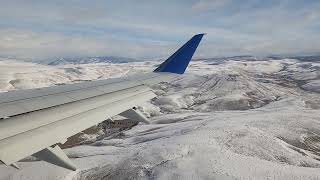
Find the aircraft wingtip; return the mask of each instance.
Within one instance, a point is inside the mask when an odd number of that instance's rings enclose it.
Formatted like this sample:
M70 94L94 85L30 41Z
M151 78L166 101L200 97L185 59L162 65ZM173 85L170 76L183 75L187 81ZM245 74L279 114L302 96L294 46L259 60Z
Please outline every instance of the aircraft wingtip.
M195 52L202 38L205 34L206 33L201 33L195 35L179 49L157 68L153 71L156 72L167 72L179 74L183 74L185 71Z

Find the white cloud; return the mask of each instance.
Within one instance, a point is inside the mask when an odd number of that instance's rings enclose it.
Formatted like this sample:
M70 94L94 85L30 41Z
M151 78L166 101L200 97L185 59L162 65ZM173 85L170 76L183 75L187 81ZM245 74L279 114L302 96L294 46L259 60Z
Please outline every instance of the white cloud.
M77 35L70 36L57 33L40 33L29 31L21 31L13 29L8 29L4 30L0 30L0 55L13 56L23 58L49 58L63 56L88 56L107 55L128 56L132 57L151 56L155 50L159 50L160 52L165 52L166 46L154 44L155 45L139 43L134 44L105 36L97 38L96 37Z
M224 6L230 2L230 0L201 0L197 2L192 6L193 11L200 12L212 10L216 10L216 9L224 7Z
M166 57L195 33L209 33L205 37L197 54L199 56L215 56L245 54L290 53L305 52L319 52L320 42L319 30L320 24L318 11L320 4L309 5L305 3L303 7L289 8L293 4L288 1L280 1L265 8L254 8L256 1L208 0L201 0L194 3L187 1L183 3L173 2L169 4L162 1L151 2L147 1L140 4L130 1L125 2L111 1L99 1L78 3L67 1L19 1L13 0L3 4L0 8L0 55L6 55L33 58L43 58L59 56L76 56L109 55L136 57ZM234 5L232 12L228 11Z

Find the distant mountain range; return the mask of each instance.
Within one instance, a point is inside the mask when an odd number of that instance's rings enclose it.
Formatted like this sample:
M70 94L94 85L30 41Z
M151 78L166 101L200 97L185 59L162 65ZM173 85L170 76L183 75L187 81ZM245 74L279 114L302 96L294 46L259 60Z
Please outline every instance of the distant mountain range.
M289 57L292 59L297 59L301 61L312 62L320 62L320 55L316 56L299 56Z
M245 56L238 56L222 57L208 58L204 58L194 59L194 61L204 61L211 62L217 64L218 64L225 61L255 61L268 60L272 60L291 59L296 59L300 61L307 62L320 62L320 55L304 56L286 56L276 55L264 57L260 57L248 55L243 55Z
M137 59L124 57L112 56L105 56L83 57L61 57L48 59L44 60L45 59L39 60L17 59L13 57L4 57L0 56L0 60L4 60L5 59L10 60L10 59L37 63L47 65L51 65L55 66L55 65L78 64L104 63L119 63L138 62L147 61L144 59ZM248 55L243 55L241 56L216 57L208 58L197 58L192 60L195 61L205 61L209 62L213 64L219 64L224 62L225 61L254 61L269 60L292 59L296 59L300 61L307 62L320 62L320 55L311 55L291 56L279 55L275 55L264 57L260 57ZM164 59L153 59L156 61L164 61Z
M52 65L56 65L75 64L81 64L100 63L118 63L137 62L141 61L143 60L138 60L136 59L123 57L111 56L99 56L95 57L62 57L54 59L44 60L34 61L32 61L41 64Z

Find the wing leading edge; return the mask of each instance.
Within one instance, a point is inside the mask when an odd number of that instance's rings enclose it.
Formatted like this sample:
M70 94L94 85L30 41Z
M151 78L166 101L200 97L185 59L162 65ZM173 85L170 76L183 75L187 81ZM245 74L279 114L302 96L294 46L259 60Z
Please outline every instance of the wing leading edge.
M156 96L148 86L162 82L170 81L176 77L176 74L183 74L185 71L204 34L198 34L194 36L163 63L151 73L122 78L89 82L30 90L14 91L0 94L0 161L7 165L17 167L16 162L30 155L55 165L72 170L76 170L76 166L71 161L56 144L65 142L67 138L118 114L131 119L147 123L150 122L135 107L142 103L155 97Z

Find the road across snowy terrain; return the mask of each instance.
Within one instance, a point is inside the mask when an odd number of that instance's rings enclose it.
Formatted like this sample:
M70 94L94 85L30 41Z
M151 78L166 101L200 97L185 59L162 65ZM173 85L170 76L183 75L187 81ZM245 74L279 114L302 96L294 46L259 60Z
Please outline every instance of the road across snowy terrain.
M144 104L141 108L145 114L149 116L152 123L148 125L140 124L113 137L108 137L87 145L76 146L65 150L66 154L73 159L79 170L73 172L38 161L31 159L17 163L23 169L17 170L0 164L0 179L117 179L300 179L320 179L320 63L314 62L301 62L293 59L249 61L243 60L221 61L201 60L192 62L187 74L172 83L162 83L153 88L158 97L151 102ZM105 78L124 76L139 71L147 72L154 68L155 62L133 62L125 64L91 64L50 66L10 61L3 59L0 63L0 85L1 91L32 88Z

